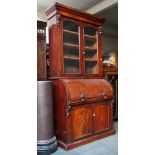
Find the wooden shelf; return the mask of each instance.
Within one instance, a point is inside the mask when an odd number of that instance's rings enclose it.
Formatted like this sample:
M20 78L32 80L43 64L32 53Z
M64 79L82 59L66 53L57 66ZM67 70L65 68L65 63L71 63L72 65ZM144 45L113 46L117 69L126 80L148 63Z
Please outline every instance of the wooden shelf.
M73 48L79 48L79 45L72 44L66 43L64 43L62 44L66 47Z
M76 57L64 56L64 59L72 60L76 60L79 61L79 58Z
M68 34L78 35L80 33L68 30L63 30L64 33L70 33Z
M88 50L95 51L93 50L97 51L97 48L87 47L83 48L86 50Z
M90 59L86 58L85 61L93 62L97 62L98 60L97 59L93 59L89 58Z
M86 35L84 35L84 37L94 39L96 39L96 36Z

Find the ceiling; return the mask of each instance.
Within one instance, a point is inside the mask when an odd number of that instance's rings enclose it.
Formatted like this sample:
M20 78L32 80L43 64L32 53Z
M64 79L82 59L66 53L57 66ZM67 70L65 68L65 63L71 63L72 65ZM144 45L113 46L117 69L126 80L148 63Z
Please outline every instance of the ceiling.
M111 0L37 0L37 13L39 18L37 19L40 19L44 21L47 21L47 18L45 14L45 10L51 6L56 2L58 2L72 7L77 9L87 11L87 10L96 6L99 6L95 9L97 10L98 7L100 7L100 11L95 15L102 17L107 20L106 21L105 24L108 25L116 27L118 26L118 3L114 4L116 5L111 5L110 7L104 8L105 7L104 4L105 3L109 2L109 4ZM101 6L102 4L102 8Z
M37 0L37 9L38 11L47 9L48 8L54 4L56 2L57 2L73 7L81 10L85 10L93 6L102 1L104 0Z
M117 5L111 6L111 7L96 14L97 15L104 18L106 21L105 23L106 25L115 26L117 27L118 25L118 3Z

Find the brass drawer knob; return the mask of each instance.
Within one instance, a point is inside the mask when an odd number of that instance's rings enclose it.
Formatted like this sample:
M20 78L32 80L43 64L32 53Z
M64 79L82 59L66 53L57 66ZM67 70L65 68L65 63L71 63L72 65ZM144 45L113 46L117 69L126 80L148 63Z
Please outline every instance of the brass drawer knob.
M81 102L84 102L85 100L85 94L81 93L83 94L80 94Z
M83 98L82 97L81 102L84 102L86 100Z
M104 92L103 91L102 96L106 96L106 93Z
M105 99L107 99L107 96L105 92L103 92L102 95L104 98Z
M107 96L104 96L104 99L107 99Z
M84 94L80 94L80 98L84 98L86 96Z

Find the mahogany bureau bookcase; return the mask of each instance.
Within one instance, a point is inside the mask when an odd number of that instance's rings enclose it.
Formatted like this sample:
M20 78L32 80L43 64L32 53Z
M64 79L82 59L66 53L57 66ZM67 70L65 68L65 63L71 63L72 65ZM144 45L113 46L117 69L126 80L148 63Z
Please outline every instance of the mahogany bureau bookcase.
M56 2L53 6L46 10L46 14L48 18L49 38L49 74L48 79L52 80L54 97L54 101L55 133L58 140L59 146L67 150L71 149L75 147L107 136L115 133L113 126L113 122L112 115L113 91L110 83L103 79L102 52L102 28L104 20L95 16L61 4Z

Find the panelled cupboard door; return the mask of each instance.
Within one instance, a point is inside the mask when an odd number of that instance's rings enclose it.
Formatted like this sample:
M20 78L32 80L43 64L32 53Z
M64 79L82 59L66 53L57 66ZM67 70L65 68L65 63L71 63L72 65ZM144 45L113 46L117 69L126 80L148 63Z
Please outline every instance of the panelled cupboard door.
M94 134L101 132L102 132L111 128L112 122L111 111L112 113L112 106L110 105L105 104L107 103L102 103L100 104L94 104L94 106L93 111L94 109L92 116L93 114L93 128Z
M90 104L77 106L73 106L71 111L70 120L71 120L70 127L71 135L70 140L73 142L79 140L81 140L92 135L97 134L101 132L103 132L112 128L113 119L112 116L112 107L110 103L109 105L106 103L99 103L95 104Z
M64 17L62 17L61 24L62 34L61 32L62 44L62 52L61 56L62 60L63 75L78 76L82 75L85 76L89 76L93 77L101 75L102 77L102 38L97 26L96 26L79 21L71 19Z
M71 113L71 133L72 131L71 141L74 141L82 139L88 137L86 136L90 136L92 133L92 112L91 105L83 105L81 106L73 107Z

